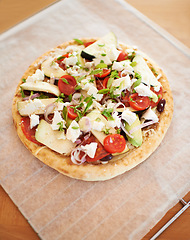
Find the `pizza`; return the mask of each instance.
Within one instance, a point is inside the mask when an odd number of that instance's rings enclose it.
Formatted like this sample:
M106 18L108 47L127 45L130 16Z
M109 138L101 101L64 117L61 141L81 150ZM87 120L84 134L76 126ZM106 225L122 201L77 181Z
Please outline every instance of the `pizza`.
M114 33L111 32L101 38L85 39L76 39L66 42L47 52L31 64L21 79L15 93L12 106L12 112L14 124L19 137L23 143L33 155L47 165L70 177L87 181L98 181L107 180L122 174L136 166L149 157L160 144L171 122L173 111L173 99L167 78L162 70L145 54L136 48L118 42Z

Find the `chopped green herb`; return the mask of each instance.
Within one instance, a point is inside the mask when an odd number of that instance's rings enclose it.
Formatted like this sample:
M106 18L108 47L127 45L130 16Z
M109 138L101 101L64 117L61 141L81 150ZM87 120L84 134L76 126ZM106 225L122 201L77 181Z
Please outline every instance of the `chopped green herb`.
M82 79L83 80L85 77L86 76L82 76L78 78L77 81L78 82L80 83Z
M135 102L130 95L129 99L131 102Z
M161 96L159 93L158 98L158 99L162 97Z
M81 86L77 85L75 88L75 90L78 90L82 89Z
M62 92L58 97L56 101L57 102L62 102L63 103L64 102L63 99L65 96Z
M141 75L135 72L135 78L140 79L141 79Z
M81 39L76 39L76 38L72 40L76 41L78 44L83 45L84 44L83 41L79 40Z
M62 60L67 57L64 56L61 56L56 59L58 60Z
M107 109L104 109L103 113L102 111L102 115L103 115L109 120L114 120L111 114L113 111L113 109L111 108Z
M89 83L92 83L96 80L92 78L92 79L89 80Z
M94 75L97 74L102 73L102 69L95 69L97 70L92 70L90 74L90 75Z
M108 80L107 84L107 88L110 88L113 82L114 78L110 77Z
M112 77L110 78L120 78L118 72L119 71L113 70L115 71L112 71L110 76Z
M104 53L102 53L101 56L106 56L106 54Z
M59 129L57 130L62 131L64 130L63 122L62 121L56 124L59 125Z
M107 89L102 89L97 92L99 94L105 94L109 92L110 91L109 88L105 88Z
M105 128L103 131L107 136L109 134L109 130L111 129Z
M61 78L64 83L69 84L69 83L65 78Z
M101 117L100 119L99 117L95 119L95 121L100 122L101 121Z
M84 70L88 72L90 70L88 68L84 68Z
M77 126L73 126L72 129L79 129L79 127Z
M25 98L25 95L22 87L19 88L21 89L20 92L22 96L22 98Z
M99 47L104 47L106 45L104 44L98 44Z
M41 92L39 97L36 98L41 99L45 99L50 98L48 96L42 93Z
M131 67L135 67L137 64L137 62L131 62L130 65Z
M24 84L26 81L26 79L23 78L22 81Z
M118 135L119 134L121 133L121 129L117 128L119 129L116 130Z
M130 59L132 61L136 54L134 50L133 52L128 54L128 59Z
M151 69L153 73L157 76L158 74L154 68L152 67Z
M96 66L95 68L97 69L102 68L100 69L107 68L107 64L103 63L105 62L101 62L97 65Z
M141 81L141 78L138 78L133 84L133 88L134 88L140 85Z
M72 100L72 94L71 94L69 95L68 96L70 103Z
M124 97L125 97L125 93L123 92L121 92L121 96Z
M83 97L82 93L79 99L80 102L84 96Z

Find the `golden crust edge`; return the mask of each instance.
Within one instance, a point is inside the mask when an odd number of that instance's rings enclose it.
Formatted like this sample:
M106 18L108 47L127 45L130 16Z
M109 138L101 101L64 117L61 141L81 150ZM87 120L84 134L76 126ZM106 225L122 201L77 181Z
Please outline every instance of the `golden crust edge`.
M46 147L42 147L28 140L23 133L20 125L21 117L17 110L17 102L21 99L19 96L19 87L22 82L22 79L27 77L29 75L33 74L38 67L35 67L40 61L52 51L48 51L38 58L31 64L22 77L17 87L13 100L12 109L13 121L16 128L17 133L20 139L29 151L36 157L44 163L65 175L74 178L87 181L101 181L110 179L115 177L128 171L144 161L155 151L162 141L171 122L173 113L173 99L168 80L166 76L163 71L159 68L155 62L143 53L143 54L147 59L154 67L158 72L162 74L161 82L165 91L162 97L166 99L166 104L164 112L160 116L160 120L155 134L142 144L141 147L134 149L128 153L121 155L117 156L117 160L115 161L108 162L108 164L98 164L100 165L86 164L80 165L80 166L70 163L69 157L63 156L57 153ZM73 39L72 41L66 42L56 47L55 49L65 47L74 43ZM94 38L92 39L81 39L84 41L91 41L98 40ZM129 48L131 47L125 44L121 44L122 48Z

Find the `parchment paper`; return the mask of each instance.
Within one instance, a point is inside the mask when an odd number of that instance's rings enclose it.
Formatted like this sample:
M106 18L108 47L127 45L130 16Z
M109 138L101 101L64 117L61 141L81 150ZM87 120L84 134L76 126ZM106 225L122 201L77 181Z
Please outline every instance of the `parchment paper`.
M43 240L62 239L141 239L176 202L188 192L190 185L190 155L189 150L190 146L189 135L190 130L189 91L190 62L189 55L189 50L135 10L122 0L91 1L87 0L64 0L52 6L5 33L1 37L1 81L0 96L1 102L0 133L0 179L3 187L38 234ZM46 166L28 152L18 138L12 122L11 109L11 102L17 85L24 72L35 59L45 52L61 43L74 38L102 36L112 30L118 37L120 41L136 46L145 52L161 66L169 79L174 98L174 114L172 123L163 141L157 150L144 162L130 171L109 181L101 182L87 182L75 180L62 175Z

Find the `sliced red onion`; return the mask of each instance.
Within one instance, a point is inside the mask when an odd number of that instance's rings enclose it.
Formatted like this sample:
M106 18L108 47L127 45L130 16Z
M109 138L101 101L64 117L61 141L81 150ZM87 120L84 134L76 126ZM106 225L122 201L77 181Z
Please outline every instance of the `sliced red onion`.
M77 143L77 145L81 143L82 142L81 139L77 139L75 142L76 145Z
M40 94L38 93L36 93L32 95L27 97L23 98L23 100L31 100L40 96Z
M87 140L91 135L90 131L88 134L84 136L84 140Z
M53 112L53 111L56 106L56 104L54 103L50 103L52 104L47 105L44 112L44 117L46 122L51 123L53 123L51 122L53 121L48 118L49 114Z
M127 131L121 121L121 126L122 130L126 133L125 134L131 138L134 138L134 136L133 136Z
M131 134L139 129L146 127L153 124L157 122L158 121L152 121L154 120L150 121L149 121L145 123L141 123L143 124L137 126L132 129L131 129L129 133Z
M71 161L75 164L80 165L86 161L86 154L87 156L86 152L82 157L81 159L80 156L80 152L84 150L80 147L77 148L75 148L71 153Z

